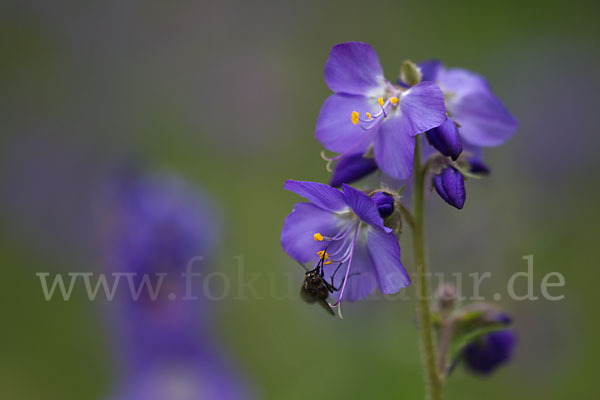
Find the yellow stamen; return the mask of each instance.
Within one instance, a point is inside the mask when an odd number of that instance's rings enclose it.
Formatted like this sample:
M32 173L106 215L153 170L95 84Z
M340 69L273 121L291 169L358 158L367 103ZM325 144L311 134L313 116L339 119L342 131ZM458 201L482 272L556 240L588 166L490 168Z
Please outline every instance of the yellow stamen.
M390 101L394 106L398 104L399 99L396 97L392 97L391 96Z
M328 255L325 251L318 251L317 254L319 257L325 259L323 260L328 260L329 256Z
M351 120L353 124L357 125L359 122L359 116L360 116L358 112L354 111L353 111L351 115Z
M382 97L379 97L378 100L379 105L383 107L384 105L384 101Z
M326 261L322 264L324 265L328 265L332 263L333 262L329 260L327 261Z
M322 241L324 240L323 236L319 233L318 232L314 234L313 237L315 241Z
M371 120L372 119L372 115L368 112L366 112L366 115L369 120Z

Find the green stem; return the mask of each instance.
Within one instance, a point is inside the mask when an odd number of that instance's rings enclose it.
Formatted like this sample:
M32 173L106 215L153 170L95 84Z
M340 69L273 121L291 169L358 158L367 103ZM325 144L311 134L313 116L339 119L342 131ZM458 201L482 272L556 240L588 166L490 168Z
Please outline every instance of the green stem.
M413 176L413 216L414 220L413 233L413 244L416 267L417 293L417 311L420 324L421 341L424 353L424 359L426 372L428 396L428 400L440 400L442 397L442 382L440 377L437 372L436 363L436 352L433 334L432 321L430 312L428 282L425 255L424 222L424 200L425 180L427 172L421 165L420 139L417 135L414 155Z

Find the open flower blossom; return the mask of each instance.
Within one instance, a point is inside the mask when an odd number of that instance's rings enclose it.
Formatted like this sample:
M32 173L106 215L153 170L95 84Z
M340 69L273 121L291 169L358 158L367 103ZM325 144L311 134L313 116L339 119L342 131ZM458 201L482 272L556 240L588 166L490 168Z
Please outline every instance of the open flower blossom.
M404 179L411 176L415 142L415 136L438 126L446 120L446 110L442 91L433 81L422 82L408 88L401 85L395 85L386 80L376 52L369 44L358 42L347 42L333 46L325 67L324 77L328 86L334 93L323 104L316 125L316 136L326 149L341 154L329 160L335 161L353 154L365 154L372 149L375 160L380 169L393 178Z
M471 145L484 147L488 147L500 145L507 141L517 130L518 123L496 96L492 92L490 86L482 76L461 68L455 68L445 69L441 62L434 60L424 62L419 64L422 74L422 80L435 82L443 92L447 111L450 119L458 124L457 132L461 139ZM456 152L460 145L457 141L453 126L448 123L441 126L446 128L441 133L430 135L428 132L428 139L442 154L456 158Z
M339 289L337 302L333 305L339 305L342 299L357 300L368 296L378 287L383 294L394 293L410 284L410 279L401 262L400 249L396 235L391 229L386 227L375 203L369 196L347 185L343 185L342 191L321 183L288 180L283 188L305 197L310 203L298 203L285 220L281 237L283 249L293 258L302 263L316 261L324 257L325 278L328 282L334 274L334 285Z

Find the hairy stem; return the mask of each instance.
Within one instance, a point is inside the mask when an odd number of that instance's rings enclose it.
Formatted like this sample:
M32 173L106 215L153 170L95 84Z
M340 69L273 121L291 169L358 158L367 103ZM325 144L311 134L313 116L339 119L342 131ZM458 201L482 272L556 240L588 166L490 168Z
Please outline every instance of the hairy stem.
M448 366L447 357L451 341L453 336L454 330L454 325L452 321L448 321L445 317L442 323L442 330L441 339L438 350L438 371L440 379L445 378L447 372Z
M428 398L430 400L440 400L442 396L442 383L436 367L436 351L434 342L432 321L430 312L428 284L425 251L424 226L424 200L425 180L427 172L421 165L420 138L417 135L414 155L413 174L413 244L416 267L417 291L417 310L420 326L421 340L423 349L426 374Z

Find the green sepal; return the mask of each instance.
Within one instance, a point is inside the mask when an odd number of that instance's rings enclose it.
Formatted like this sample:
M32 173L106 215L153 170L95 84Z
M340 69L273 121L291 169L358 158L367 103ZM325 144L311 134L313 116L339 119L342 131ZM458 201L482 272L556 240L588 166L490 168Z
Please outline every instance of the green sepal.
M401 80L410 86L413 86L421 82L422 78L422 74L419 67L416 64L409 60L407 60L402 63L401 70Z

